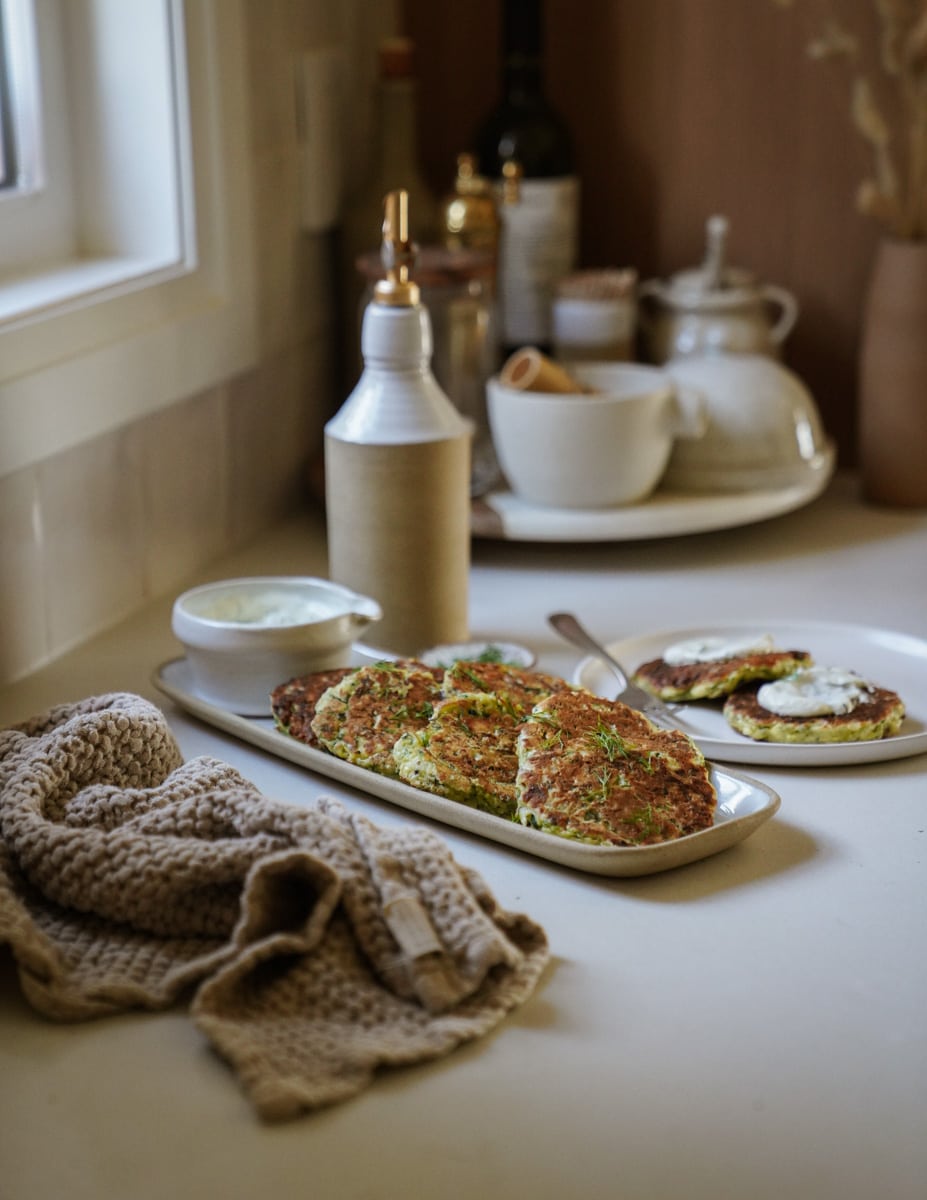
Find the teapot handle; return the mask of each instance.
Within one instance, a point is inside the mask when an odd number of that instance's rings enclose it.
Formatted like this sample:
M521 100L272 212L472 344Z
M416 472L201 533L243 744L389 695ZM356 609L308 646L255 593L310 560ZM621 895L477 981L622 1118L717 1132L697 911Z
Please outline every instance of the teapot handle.
M770 331L769 335L774 345L781 345L794 326L798 316L798 304L792 293L783 288L771 284L767 284L762 287L761 292L763 299L779 307L781 311L778 320Z

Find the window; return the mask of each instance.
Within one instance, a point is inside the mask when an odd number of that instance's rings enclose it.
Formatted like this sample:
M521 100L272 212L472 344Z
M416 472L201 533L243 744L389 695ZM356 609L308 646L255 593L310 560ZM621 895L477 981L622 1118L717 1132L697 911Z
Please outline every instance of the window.
M33 191L41 182L41 133L39 125L37 53L35 42L33 0L0 0L0 195L4 198Z
M250 217L244 48L240 6L223 0L0 0L6 69L4 160L12 182L0 192L0 475L193 393L250 365L255 351L249 239ZM31 123L17 114L28 112L28 53L10 54L15 44L28 50L31 24L38 85Z

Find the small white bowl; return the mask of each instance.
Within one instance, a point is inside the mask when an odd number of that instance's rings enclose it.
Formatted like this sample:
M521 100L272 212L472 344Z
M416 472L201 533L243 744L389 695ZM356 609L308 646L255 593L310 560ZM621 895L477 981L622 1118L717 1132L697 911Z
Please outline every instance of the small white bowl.
M175 601L172 614L172 631L185 647L196 691L203 699L242 715L265 716L270 714L269 694L276 686L295 676L349 664L351 646L369 625L383 616L378 602L319 577L275 576L231 579L199 586L181 594Z
M518 644L501 641L475 641L466 643L437 645L420 653L417 659L429 666L449 668L457 661L477 661L501 663L527 669L533 666L537 656L528 647Z

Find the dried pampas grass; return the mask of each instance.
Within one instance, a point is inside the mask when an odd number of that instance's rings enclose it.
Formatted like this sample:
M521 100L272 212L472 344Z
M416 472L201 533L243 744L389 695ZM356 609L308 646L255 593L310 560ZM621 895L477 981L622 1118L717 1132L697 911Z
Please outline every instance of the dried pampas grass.
M814 8L814 33L806 48L813 61L842 59L852 72L850 113L853 126L872 150L872 173L861 182L856 195L857 208L864 214L878 221L888 233L905 240L927 239L927 0L872 0L879 25L878 59L873 68L867 69L862 51L867 39L845 25L846 7L791 0L774 0L781 8Z

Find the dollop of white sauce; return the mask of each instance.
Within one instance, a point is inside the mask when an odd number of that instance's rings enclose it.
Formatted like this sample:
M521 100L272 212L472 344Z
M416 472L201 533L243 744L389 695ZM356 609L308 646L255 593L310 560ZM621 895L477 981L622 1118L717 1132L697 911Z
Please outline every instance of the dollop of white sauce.
M330 607L319 603L292 597L268 594L270 595L228 596L216 600L204 615L212 620L259 627L281 627L317 621L334 615Z
M781 679L763 684L758 690L757 699L764 708L779 715L801 717L849 713L867 697L873 686L856 673L839 667L811 666L800 669Z
M752 653L766 653L775 649L773 637L767 634L752 634L739 637L708 637L692 639L673 644L664 650L663 661L670 665L685 665L721 661Z

